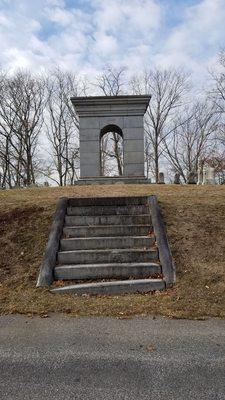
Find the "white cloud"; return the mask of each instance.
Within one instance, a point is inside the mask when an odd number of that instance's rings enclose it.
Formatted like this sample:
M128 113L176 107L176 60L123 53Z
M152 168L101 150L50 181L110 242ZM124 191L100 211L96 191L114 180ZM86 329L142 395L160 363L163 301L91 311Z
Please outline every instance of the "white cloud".
M10 65L13 63L14 68L17 69L27 69L31 67L32 66L29 60L29 58L27 52L25 52L16 48L10 47L12 48L7 49L4 53L5 58L8 65Z
M92 49L93 53L96 53L96 55L101 57L103 55L110 58L108 60L112 61L112 58L115 57L116 53L118 49L118 45L116 37L99 32L97 32L94 36L95 43L93 45Z
M50 6L52 6L65 7L65 1L63 0L47 0L47 4Z
M68 7L65 0L41 0L35 1L21 0L17 2L3 1L0 16L0 50L2 67L13 69L18 67L24 66L33 70L38 70L58 65L66 69L94 74L109 62L115 66L121 65L126 66L130 72L137 71L157 65L166 67L171 65L182 66L194 71L196 77L202 77L207 66L211 64L220 48L224 44L225 30L225 13L224 0L202 0L191 6L184 5L178 22L171 23L167 26L165 1L149 0L83 0L79 9L75 0L73 7Z
M70 11L63 9L59 7L55 7L55 8L50 10L48 7L47 10L50 22L51 21L57 23L62 26L65 27L74 22L73 17L73 13L70 12Z
M87 3L91 6L89 10L73 8L67 8L64 1L53 0L33 2L26 0L21 0L18 6L10 9L5 8L8 15L1 15L2 20L10 27L4 30L2 44L0 50L4 50L2 54L2 64L9 68L14 68L18 65L25 64L34 68L41 65L45 67L50 66L54 63L63 64L66 68L66 60L69 61L68 68L89 69L89 63L99 68L106 63L111 62L115 64L122 63L126 60L129 48L146 45L153 36L158 27L162 9L152 0L111 0L105 1L91 0ZM39 34L48 26L48 34L46 38ZM15 61L18 56L20 61Z
M183 66L192 71L197 79L203 80L206 78L208 66L212 64L215 60L216 55L224 43L225 33L225 27L224 23L225 19L225 5L224 0L203 0L197 4L187 8L182 21L179 25L174 27L171 31L160 52L155 54L154 61L155 63L164 67L173 66Z
M2 13L0 11L0 27L9 28L11 26L12 26L9 19Z

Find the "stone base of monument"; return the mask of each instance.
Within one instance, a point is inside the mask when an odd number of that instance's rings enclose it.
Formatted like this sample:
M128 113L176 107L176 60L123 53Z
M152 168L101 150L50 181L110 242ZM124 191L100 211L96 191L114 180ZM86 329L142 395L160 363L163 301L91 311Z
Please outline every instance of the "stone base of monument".
M73 183L76 185L86 185L105 184L150 184L151 180L143 176L131 177L125 177L122 176L118 177L99 177L81 178Z

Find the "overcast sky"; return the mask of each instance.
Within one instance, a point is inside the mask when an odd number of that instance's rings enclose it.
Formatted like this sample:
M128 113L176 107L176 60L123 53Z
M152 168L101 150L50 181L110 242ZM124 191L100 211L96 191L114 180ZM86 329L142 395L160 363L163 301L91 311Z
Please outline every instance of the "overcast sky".
M215 62L217 54L221 48L225 47L225 0L0 0L0 64L3 68L14 69L23 67L35 71L57 65L63 68L90 75L95 75L107 63L117 66L127 66L131 72L139 71L145 68L157 66L183 66L193 72L196 79L205 80L207 67Z

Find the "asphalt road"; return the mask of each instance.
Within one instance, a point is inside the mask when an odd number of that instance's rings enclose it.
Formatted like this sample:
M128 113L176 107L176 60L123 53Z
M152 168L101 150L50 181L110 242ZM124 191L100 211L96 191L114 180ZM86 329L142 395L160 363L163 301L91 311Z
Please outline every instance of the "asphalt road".
M54 315L49 318L13 316L0 317L0 399L9 400L45 400L52 399L113 400L140 400L145 399L182 400L207 399L214 400L225 399L225 321L214 319L202 321L169 320L165 318L140 317L127 320L107 318L75 318L58 315Z

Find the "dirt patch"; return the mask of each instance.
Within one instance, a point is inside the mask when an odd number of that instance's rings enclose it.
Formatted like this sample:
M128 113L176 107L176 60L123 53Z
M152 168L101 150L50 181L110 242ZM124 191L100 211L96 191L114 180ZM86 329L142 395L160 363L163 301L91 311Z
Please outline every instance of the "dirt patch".
M219 186L203 186L205 187L170 185L122 185L104 186L93 186L58 188L41 188L4 191L0 192L0 235L1 239L0 254L0 313L13 313L44 314L55 311L69 313L76 316L85 315L111 315L121 317L131 316L137 314L159 314L177 318L201 318L209 316L225 317L225 187ZM77 297L71 294L51 294L47 289L35 289L36 280L48 236L56 202L59 197L68 196L80 197L111 196L116 195L147 195L154 194L158 195L168 232L169 240L177 271L177 282L173 289L155 294L91 297L87 296Z
M46 242L52 217L51 215L54 208L50 209L33 205L32 207L20 208L18 207L9 211L1 212L0 215L0 235L1 239L0 258L0 265L1 283L5 283L9 286L13 286L17 282L21 283L25 280L20 280L26 276L26 281L30 277L32 281L36 278L36 271L34 267L40 259L40 249L42 249Z

